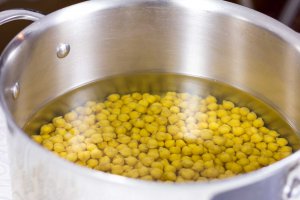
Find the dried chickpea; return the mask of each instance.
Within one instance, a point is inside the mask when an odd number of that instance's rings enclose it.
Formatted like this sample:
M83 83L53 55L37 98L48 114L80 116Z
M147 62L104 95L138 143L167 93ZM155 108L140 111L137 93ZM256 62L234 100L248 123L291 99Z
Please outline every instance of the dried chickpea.
M110 95L102 102L89 101L63 115L53 118L52 122L41 126L39 135L32 135L32 139L54 153L67 160L93 169L115 174L145 180L151 180L173 182L196 181L204 181L230 177L238 174L247 173L271 164L288 156L293 152L288 140L280 136L278 132L267 127L263 118L247 107L240 107L232 101L224 100L220 103L216 97L209 95L204 98L193 94L186 93L168 92L162 95L135 92L130 94L121 95L116 93Z

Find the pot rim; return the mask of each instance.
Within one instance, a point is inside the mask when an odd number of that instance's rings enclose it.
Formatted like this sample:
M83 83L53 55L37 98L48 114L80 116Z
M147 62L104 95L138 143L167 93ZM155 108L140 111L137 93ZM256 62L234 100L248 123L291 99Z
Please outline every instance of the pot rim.
M293 45L300 52L300 40L298 34L288 27L272 18L251 9L235 4L219 0L204 0L200 1L194 0L187 0L183 1L179 0L132 0L126 1L118 0L114 1L104 0L99 1L89 1L81 3L61 9L32 24L24 29L23 33L41 32L46 29L57 24L85 16L101 10L114 9L121 7L125 7L133 5L147 4L147 6L157 5L181 7L193 12L202 11L216 12L222 14L242 20L273 33L281 39ZM277 172L296 163L300 156L300 151L298 150L288 157L271 165L249 173L225 179L208 182L193 182L169 184L161 182L145 181L102 172L79 166L64 160L55 155L34 142L27 135L16 123L9 109L4 96L5 91L3 71L8 69L4 66L5 60L10 54L15 47L13 47L17 38L15 37L4 50L0 58L0 65L1 69L0 74L0 104L5 114L8 127L15 131L9 134L15 134L19 137L27 142L32 146L34 150L39 151L49 158L50 162L55 162L59 167L99 181L107 181L113 183L122 184L139 188L156 189L171 189L175 190L182 189L201 189L205 190L209 188L219 188L220 192L244 186L271 176Z

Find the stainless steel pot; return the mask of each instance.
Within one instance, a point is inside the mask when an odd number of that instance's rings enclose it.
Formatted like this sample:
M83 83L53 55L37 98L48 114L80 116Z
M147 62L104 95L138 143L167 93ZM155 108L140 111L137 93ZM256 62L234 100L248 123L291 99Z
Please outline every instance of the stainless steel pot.
M268 101L284 114L297 131L300 127L300 89L300 40L298 35L287 27L276 21L255 11L233 4L216 0L169 0L121 0L113 1L106 0L86 2L66 8L44 17L39 14L24 10L6 11L0 13L0 24L19 19L24 19L37 21L15 36L1 56L1 104L6 114L9 131L9 140L14 199L71 199L75 200L122 199L166 199L239 200L294 199L299 198L298 170L299 151L283 160L257 171L229 179L207 183L167 184L141 181L95 171L76 166L61 159L37 145L20 129L34 112L47 102L65 92L82 85L112 75L144 71L170 72L210 78L234 85L246 91L251 91Z

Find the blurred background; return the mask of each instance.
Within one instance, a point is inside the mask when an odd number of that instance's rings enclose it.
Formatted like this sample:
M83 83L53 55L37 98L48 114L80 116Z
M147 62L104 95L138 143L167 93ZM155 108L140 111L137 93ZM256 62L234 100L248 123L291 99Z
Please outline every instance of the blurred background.
M228 0L228 1L246 6L266 14L276 19L281 21L292 28L296 31L300 32L300 0ZM50 13L61 8L84 1L85 0L0 0L0 11L16 8L23 8L40 11L41 13L46 14ZM19 21L17 22L12 22L3 26L0 26L0 53L10 40L23 28L29 24L29 22L23 21Z

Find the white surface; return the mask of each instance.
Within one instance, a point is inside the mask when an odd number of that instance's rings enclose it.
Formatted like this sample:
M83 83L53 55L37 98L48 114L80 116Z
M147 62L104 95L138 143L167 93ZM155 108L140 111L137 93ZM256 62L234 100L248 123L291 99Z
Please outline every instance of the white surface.
M11 190L10 179L8 163L7 148L6 136L7 132L6 124L4 119L2 110L0 108L0 200L11 200Z

